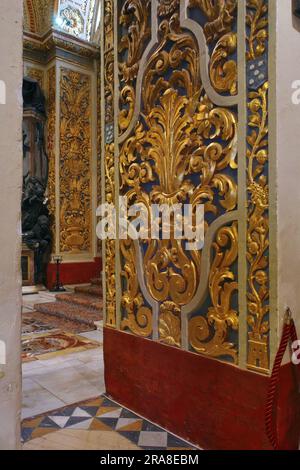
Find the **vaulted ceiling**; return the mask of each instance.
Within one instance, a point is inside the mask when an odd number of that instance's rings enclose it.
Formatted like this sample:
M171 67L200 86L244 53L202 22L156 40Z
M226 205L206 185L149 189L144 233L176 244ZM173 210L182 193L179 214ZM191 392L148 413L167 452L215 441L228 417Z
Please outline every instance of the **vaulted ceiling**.
M51 27L65 32L81 39L89 41L97 28L99 19L99 11L100 0L24 0L24 30L41 36L49 31Z

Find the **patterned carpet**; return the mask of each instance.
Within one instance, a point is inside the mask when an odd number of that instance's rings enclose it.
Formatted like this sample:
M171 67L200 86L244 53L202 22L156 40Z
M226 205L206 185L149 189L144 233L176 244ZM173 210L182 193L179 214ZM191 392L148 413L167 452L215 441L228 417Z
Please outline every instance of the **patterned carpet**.
M183 441L170 433L142 418L104 396L99 397L99 398L70 406L29 419L24 420L22 424L22 438L23 442L27 442L33 439L39 438L62 429L73 429L80 430L116 432L141 448L145 450L196 450L193 446Z
M81 323L75 320L74 321L48 314L35 311L31 312L23 313L22 318L22 335L26 334L35 333L40 333L52 330L57 329L70 332L75 334L82 333L89 331L95 330L94 324L92 327L84 323Z
M58 294L56 297L56 302L44 303L35 305L35 310L41 314L54 317L68 321L75 322L76 324L83 325L86 331L96 329L95 322L102 321L102 309L103 305L102 300L102 294L101 281L98 279L93 279L90 286L77 286L74 293L66 294Z
M101 347L100 343L91 340L82 336L78 336L68 332L58 331L54 331L41 334L34 333L22 336L22 361L25 362L47 359L54 357L61 354L66 354Z

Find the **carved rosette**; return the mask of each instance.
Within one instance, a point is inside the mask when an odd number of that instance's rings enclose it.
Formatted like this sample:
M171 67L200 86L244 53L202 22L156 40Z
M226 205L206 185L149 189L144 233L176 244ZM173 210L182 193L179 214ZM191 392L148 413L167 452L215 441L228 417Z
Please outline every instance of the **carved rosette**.
M263 373L268 373L270 368L269 349L269 246L269 178L268 123L268 0L247 0L247 71L248 105L247 168L248 203L247 259L248 263L248 291L247 295L248 305L248 368Z
M66 253L90 252L92 235L91 230L91 136L92 129L91 120L91 80L90 76L69 69L61 68L60 90L61 96L60 106L61 110L60 119L60 251Z
M150 40L149 24L151 1L141 10L139 1L120 1L119 18L120 29L119 50L120 91L121 95L119 121L120 130L119 147L120 193L128 198L129 204L142 202L150 211L151 204L171 205L190 203L195 210L196 204L205 204L206 232L213 222L237 209L237 117L235 109L215 105L209 98L203 86L200 71L200 51L195 37L190 31L181 27L179 14L180 2L176 0L160 0L158 7L158 34L156 43L146 58L143 54ZM157 326L159 341L175 347L182 347L182 310L196 298L199 283L207 284L207 296L205 301L191 317L189 323L189 346L193 351L237 362L238 354L237 334L238 328L238 312L236 294L238 287L237 259L238 247L238 230L237 221L220 228L210 243L214 254L208 278L201 278L202 252L185 250L185 240L176 240L172 228L170 240L146 240L141 248L142 258L142 269L148 296L143 294L137 266L139 262L135 244L131 241L121 241L122 287L122 328L140 336L149 337ZM189 12L198 7L207 19L203 27L211 51L209 76L213 89L221 95L234 96L237 92L236 42L237 1L213 2L190 1ZM152 309L144 297L151 298L158 306L158 325L153 325ZM143 63L141 90L136 87L137 76ZM137 117L132 113L136 106L140 111ZM130 134L126 133L129 128L134 128Z
M115 158L114 135L114 7L114 2L111 0L104 0L104 29L103 33L104 55L104 63L103 80L105 105L104 126L104 151L105 173L105 202L115 204ZM115 273L116 259L115 261L116 245L115 240L108 240L104 242L105 244L105 260L106 304L106 325L113 328L116 328L116 277Z

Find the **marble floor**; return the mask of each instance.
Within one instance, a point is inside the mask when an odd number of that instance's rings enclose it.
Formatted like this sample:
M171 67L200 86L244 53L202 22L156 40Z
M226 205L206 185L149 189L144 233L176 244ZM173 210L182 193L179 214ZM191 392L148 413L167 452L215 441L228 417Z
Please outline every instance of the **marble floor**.
M70 449L85 450L89 449L106 450L136 450L140 449L147 450L191 450L195 449L191 444L186 442L113 401L106 396L103 395L94 399L64 407L23 421L22 432L23 446L24 450L65 450Z
M29 362L22 365L23 379L23 391L22 418L28 418L55 409L101 395L105 391L104 380L104 375L103 352L102 347L60 355L49 359ZM27 295L23 295L23 311L28 312L34 310L34 305L38 303L49 302L53 302L56 295L46 291L42 291L37 294ZM83 333L78 335L103 344L103 332L101 328L97 330Z

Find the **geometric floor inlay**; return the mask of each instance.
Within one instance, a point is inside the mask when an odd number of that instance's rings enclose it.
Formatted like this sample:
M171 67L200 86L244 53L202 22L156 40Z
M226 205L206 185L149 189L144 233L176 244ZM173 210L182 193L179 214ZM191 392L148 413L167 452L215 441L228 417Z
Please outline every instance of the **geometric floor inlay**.
M122 407L105 396L82 403L69 406L32 418L24 420L22 424L22 438L23 442L42 437L50 433L63 429L77 429L79 430L116 432L141 448L145 450L192 450L196 449L192 445L185 442L170 433L140 417L134 413Z

